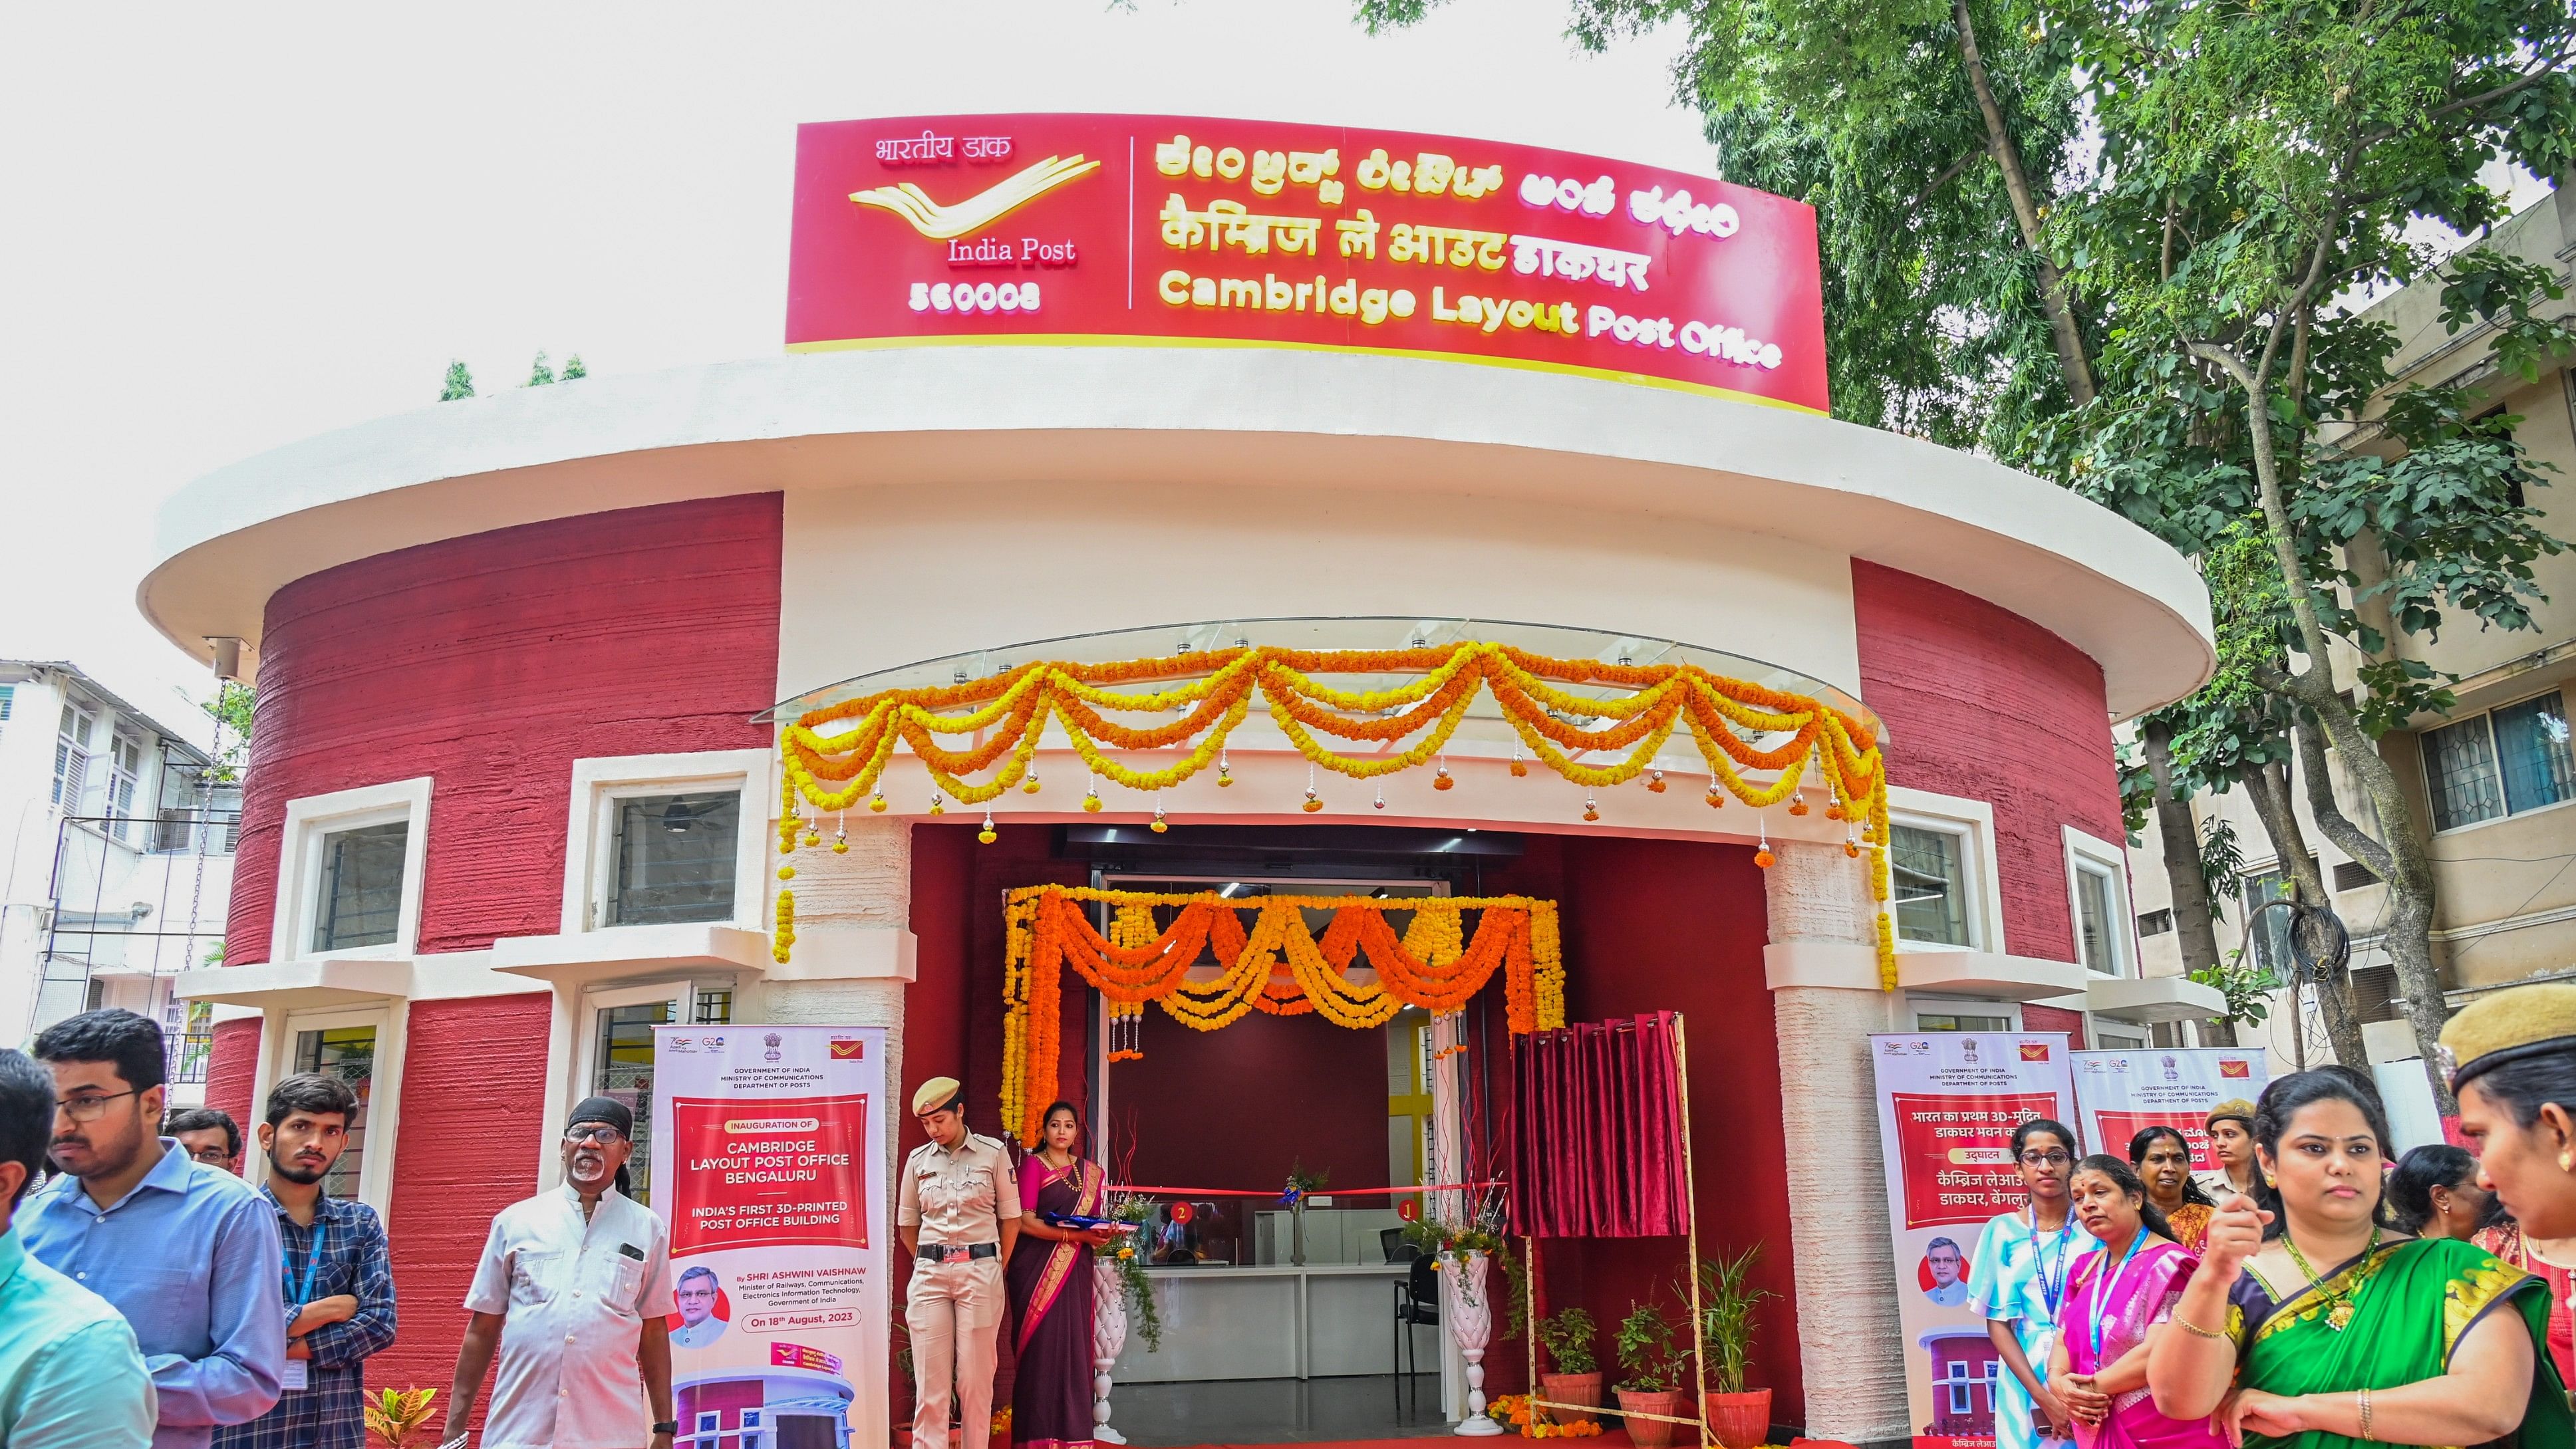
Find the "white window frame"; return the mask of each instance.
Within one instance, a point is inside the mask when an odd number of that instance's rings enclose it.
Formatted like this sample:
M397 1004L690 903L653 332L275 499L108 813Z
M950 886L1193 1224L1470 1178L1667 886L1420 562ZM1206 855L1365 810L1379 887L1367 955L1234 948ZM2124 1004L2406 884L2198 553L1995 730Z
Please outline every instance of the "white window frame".
M2130 897L2126 850L2070 826L2062 826L2073 959L2083 965L2080 877L2088 868L2102 872L2108 879L2110 892L2108 928L2114 958L2110 972L2091 972L2105 979L2127 979L2137 975L2139 955L2134 908Z
M1917 1023L1914 1030L1925 1031L1919 1025L1919 1017L1926 1014L1961 1016L2000 1016L2006 1021L2005 1033L2017 1033L2023 1030L2021 1003L2013 1001L1965 997L1945 997L1909 994L1905 1006L1908 1020Z
M731 990L739 995L741 984L731 973L719 973L693 977L666 977L638 983L616 983L558 992L558 1003L570 995L570 1009L557 1019L569 1019L574 1034L559 1062L569 1061L571 1073L555 1080L557 1096L547 1121L559 1123L572 1106L592 1095L598 1056L599 1017L604 1010L659 1001L671 1003L670 1021L675 1024L693 1023L701 990ZM539 1181L541 1189L550 1189L563 1181L558 1137L552 1130L541 1134ZM638 1174L650 1171L649 1162L632 1168ZM733 1030L737 1023L717 1029Z
M326 953L336 959L396 959L416 954L432 791L431 778L419 777L290 800L287 806L272 926L271 959L280 962L318 958L311 948L313 920L318 909L324 842L329 834L369 826L401 822L408 826L396 933L393 942Z
M1896 938L1897 951L1977 951L2004 953L2003 905L1996 862L1993 808L1990 802L1891 786L1888 791L1890 824L1942 832L1962 838L1962 870L1969 943L1964 946Z
M96 756L91 744L97 731L100 711L66 694L58 721L56 758L51 787L52 802L67 815L82 815L93 783L90 767ZM77 735L63 729L64 721L76 721ZM67 768L77 760L78 770Z
M2115 1018L2087 1013L2088 1037L2096 1050L2153 1050L2153 1031L2147 1024L2131 1022ZM2104 1030L2116 1031L2125 1039L2116 1045L2103 1041Z
M2483 730L2487 741L2499 812L2491 817L2433 829L2432 836L2441 838L2576 806L2576 796L2515 810L2505 785L2500 744L2493 721L2494 713L2557 693L2562 696L2576 686L2576 681L2559 681L2467 714L2447 717L2441 724L2416 732L2416 752L2427 824L2434 820L2435 783L2428 753L2430 735L2438 731L2477 723Z
M350 1027L373 1027L377 1035L369 1098L366 1155L360 1167L358 1196L382 1217L389 1214L395 1149L398 1140L408 1003L390 999L377 1007L266 1011L249 1121L244 1123L243 1177L255 1184L265 1181L265 1155L257 1149L256 1128L264 1120L267 1095L277 1082L296 1071L295 1050L299 1033Z
M768 749L584 758L574 760L567 816L567 843L559 930L566 935L627 928L605 924L608 893L615 864L617 803L634 796L738 790L743 794L737 843L733 916L723 924L754 930L764 929L766 846L771 814L766 805L772 758Z

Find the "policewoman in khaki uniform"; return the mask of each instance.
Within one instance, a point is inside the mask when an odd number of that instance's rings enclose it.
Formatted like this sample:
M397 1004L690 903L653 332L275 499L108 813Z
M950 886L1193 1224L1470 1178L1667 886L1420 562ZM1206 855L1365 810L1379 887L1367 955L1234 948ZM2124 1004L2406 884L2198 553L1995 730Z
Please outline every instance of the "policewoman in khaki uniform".
M912 1111L931 1140L908 1155L899 1174L897 1226L912 1263L906 1314L917 1385L912 1449L947 1449L952 1367L967 1449L981 1449L990 1425L998 1333L1005 1306L1004 1270L1019 1232L1020 1194L1008 1152L999 1141L968 1132L963 1120L961 1083L942 1076L923 1083L913 1095Z

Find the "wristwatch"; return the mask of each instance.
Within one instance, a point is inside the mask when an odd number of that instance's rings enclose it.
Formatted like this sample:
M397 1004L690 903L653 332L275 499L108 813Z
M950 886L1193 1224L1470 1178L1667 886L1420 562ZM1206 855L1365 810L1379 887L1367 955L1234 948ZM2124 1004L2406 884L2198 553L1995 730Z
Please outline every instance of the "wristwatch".
M664 1421L655 1423L651 1427L651 1432L657 1435L675 1435L679 1426L677 1421Z

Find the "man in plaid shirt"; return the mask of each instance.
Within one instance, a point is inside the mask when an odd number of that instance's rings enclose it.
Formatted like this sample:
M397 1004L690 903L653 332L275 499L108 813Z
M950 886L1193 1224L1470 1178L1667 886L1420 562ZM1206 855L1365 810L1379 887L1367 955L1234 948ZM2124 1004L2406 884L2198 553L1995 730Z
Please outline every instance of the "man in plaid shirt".
M361 1108L354 1091L337 1077L308 1072L283 1079L271 1092L257 1140L269 1159L269 1182L259 1190L276 1211L283 1252L281 1276L289 1338L281 1398L270 1412L250 1422L217 1430L212 1449L361 1449L366 1439L362 1408L364 1360L392 1345L396 1331L396 1302L387 1240L376 1213L362 1202L326 1195L323 1180L348 1147L348 1127Z

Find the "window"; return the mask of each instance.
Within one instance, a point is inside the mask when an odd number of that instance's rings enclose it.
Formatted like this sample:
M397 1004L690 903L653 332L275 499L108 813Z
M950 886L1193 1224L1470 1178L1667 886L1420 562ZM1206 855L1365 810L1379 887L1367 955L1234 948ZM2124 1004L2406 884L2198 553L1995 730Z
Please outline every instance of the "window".
M696 1414L696 1432L701 1435L713 1435L721 1429L721 1412L713 1411L701 1411Z
M51 801L69 813L77 813L83 806L86 793L90 741L95 720L90 712L74 702L65 702L59 726Z
M2007 1033L2013 1030L2011 1017L2001 1016L1951 1013L1947 1012L1929 1013L1917 1012L1916 1027L1918 1031L1955 1031L1960 1032Z
M1974 1413L1971 1366L1962 1360L1953 1359L1947 1364L1945 1377L1949 1398L1949 1411L1956 1416Z
M2256 961L2285 981L2289 974L2289 911L2271 912L2255 917L2264 905L2290 896L2294 882L2291 877L2277 866L2241 876L2239 889L2248 921L2253 922L2252 933Z
M1892 826L1890 855L1898 933L1902 940L1964 947L1973 944L1964 859L1968 837L1963 833L1900 824Z
M2559 803L2576 794L2576 769L2571 769L2569 729L2561 691L2555 691L2424 733L2421 737L2426 776L2436 830L2447 830Z
M2333 869L2332 888L2335 892L2340 893L2366 889L2379 883L2378 878L2371 873L2367 867L2356 861L2343 861L2336 864Z
M323 838L321 871L312 939L315 953L388 944L397 939L409 847L409 822L399 821L327 833Z
M324 1180L324 1191L333 1197L357 1197L362 1166L368 1108L375 1071L377 1032L374 1026L345 1026L301 1031L296 1033L295 1070L334 1076L347 1083L358 1096L359 1108L348 1125L348 1147Z
M2141 1028L2132 1023L2111 1021L2097 1018L2094 1023L2093 1036L2098 1050L2134 1050L2144 1048L2148 1038Z
M649 1163L653 1098L654 1027L672 1022L672 1002L664 1001L602 1007L597 1014L597 1034L589 1094L607 1097L627 1105L634 1114L633 1159ZM649 1203L649 1183L636 1174L633 1195L637 1201Z
M2113 905L2116 888L2112 873L2095 862L2078 860L2075 868L2076 912L2081 962L2090 970L2105 974L2118 974L2120 965L2115 926L2117 917Z
M14 685L0 685L0 724L5 724L12 714L14 702Z
M112 738L111 779L106 807L109 817L109 833L119 839L125 839L133 832L134 802L141 773L143 749L141 741L120 731Z
M767 880L763 802L745 796L774 766L766 750L738 750L575 759L572 769L560 928L564 934L623 927L716 924L762 930Z
M733 791L627 796L616 801L615 869L609 880L604 921L610 925L653 924L733 920L735 913L736 862L741 810L741 792Z
M2138 933L2143 937L2171 933L2175 928L2175 917L2172 909L2166 908L2144 913L2138 917Z

